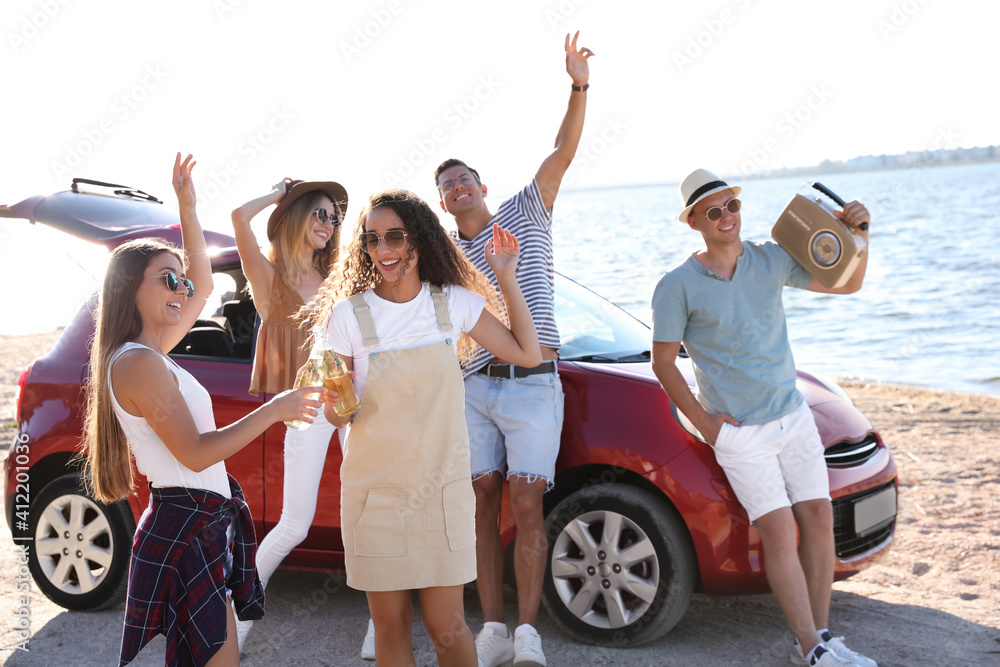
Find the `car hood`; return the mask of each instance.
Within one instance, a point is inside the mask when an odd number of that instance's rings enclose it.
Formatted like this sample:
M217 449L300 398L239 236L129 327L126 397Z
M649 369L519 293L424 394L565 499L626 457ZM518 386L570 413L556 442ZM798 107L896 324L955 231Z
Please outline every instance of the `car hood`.
M816 375L798 370L796 384L812 411L823 441L828 443L841 438L860 439L875 427L853 404L849 397L831 381ZM619 363L571 362L592 371L657 385L658 381L649 362L631 363ZM695 383L693 365L689 358L678 357L677 365L690 387L694 387Z
M130 239L157 236L173 242L180 242L178 213L175 207L169 207L160 202L126 195L110 195L81 191L68 190L49 195L34 196L7 207L0 207L0 217L25 219L33 223L39 222L84 240L103 245L111 249ZM225 247L235 245L232 236L205 230L206 243L213 247Z

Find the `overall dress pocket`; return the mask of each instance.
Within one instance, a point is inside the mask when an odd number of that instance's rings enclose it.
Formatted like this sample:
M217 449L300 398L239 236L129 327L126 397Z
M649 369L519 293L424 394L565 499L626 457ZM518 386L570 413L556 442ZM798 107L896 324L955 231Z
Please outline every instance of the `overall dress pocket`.
M460 551L474 546L476 542L475 531L475 496L470 479L459 479L443 486L442 495L446 533L451 551Z
M405 490L401 488L369 488L363 512L354 530L354 547L355 555L369 557L398 557L406 555Z

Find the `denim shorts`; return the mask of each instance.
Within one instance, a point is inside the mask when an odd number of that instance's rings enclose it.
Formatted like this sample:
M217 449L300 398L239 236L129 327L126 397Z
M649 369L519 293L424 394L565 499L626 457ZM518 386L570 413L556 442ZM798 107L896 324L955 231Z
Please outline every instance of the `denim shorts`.
M506 473L507 477L520 476L532 481L542 479L546 480L548 488L552 488L560 442L564 410L564 396L558 372L513 379L490 378L482 374L473 374L465 380L466 403L465 407L471 450L471 469L473 478L497 471Z
M762 424L735 427L728 423L723 424L714 448L716 458L751 522L772 511L808 500L830 499L829 478L824 456L824 449L809 407L803 402L797 409L782 418Z

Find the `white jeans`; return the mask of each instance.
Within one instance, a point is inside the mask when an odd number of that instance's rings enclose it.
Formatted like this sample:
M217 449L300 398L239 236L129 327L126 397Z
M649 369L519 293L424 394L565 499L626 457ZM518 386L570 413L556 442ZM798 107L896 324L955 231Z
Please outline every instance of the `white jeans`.
M329 443L336 428L324 418L321 410L310 428L304 431L287 428L284 442L284 475L282 512L278 523L261 542L257 552L256 565L263 586L267 586L270 577L290 551L306 538L315 514L319 487Z

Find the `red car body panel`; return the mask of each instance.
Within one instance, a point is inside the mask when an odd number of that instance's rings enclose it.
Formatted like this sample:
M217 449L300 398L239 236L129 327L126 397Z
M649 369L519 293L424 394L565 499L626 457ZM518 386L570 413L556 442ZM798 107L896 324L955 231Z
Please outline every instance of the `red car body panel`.
M760 537L740 505L708 445L678 421L676 410L659 385L648 363L608 363L559 361L565 400L565 417L554 489L545 497L546 511L583 486L593 484L624 484L644 488L676 509L683 519L697 558L697 588L712 595L767 592ZM83 392L88 366L88 341L93 332L92 301L76 315L52 351L33 362L19 401L19 437L30 443L31 484L35 490L74 469L82 428ZM810 374L798 372L798 387L811 408L825 446L867 442L871 452L861 463L829 468L833 500L864 493L895 483L896 469L892 456L868 419L834 388ZM112 248L128 239L155 236L179 245L180 236L174 215L154 208L155 215L139 214L113 225L103 222L86 223L60 212L60 206L75 207L77 214L101 203L79 198L92 196L66 192L51 196L32 198L9 208L22 218L39 219ZM228 469L242 484L260 540L279 520L283 502L283 425L277 424L225 462ZM342 571L344 563L340 524L339 471L343 456L336 433L329 444L314 522L306 540L285 559L284 566ZM248 392L252 364L245 358L223 359L174 354L176 361L193 373L212 395L217 427L228 425L262 404L269 396L251 397ZM836 561L836 577L842 580L884 555L892 537L892 526L871 549ZM239 258L230 236L207 232L215 269L239 272ZM136 520L148 503L148 488L141 476L129 503ZM11 523L16 470L9 457L6 466L7 521ZM506 549L516 536L507 501L501 516L501 535ZM680 358L677 364L693 385L691 362Z

